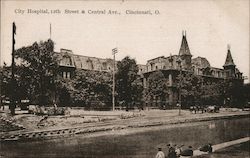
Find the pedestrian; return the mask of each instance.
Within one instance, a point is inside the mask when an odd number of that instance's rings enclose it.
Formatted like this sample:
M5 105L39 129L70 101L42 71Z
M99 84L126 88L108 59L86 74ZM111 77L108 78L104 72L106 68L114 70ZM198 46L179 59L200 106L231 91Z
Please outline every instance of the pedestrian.
M165 154L163 152L161 147L158 147L158 151L155 157L156 158L165 158Z
M181 149L182 146L185 146L183 145L179 146L176 146L175 150L177 157L179 157L181 153L182 150Z
M169 148L172 146L169 144L167 144L167 148L165 154L167 158L169 151Z
M175 148L171 146L170 146L168 154L168 158L177 158L176 151L175 153Z

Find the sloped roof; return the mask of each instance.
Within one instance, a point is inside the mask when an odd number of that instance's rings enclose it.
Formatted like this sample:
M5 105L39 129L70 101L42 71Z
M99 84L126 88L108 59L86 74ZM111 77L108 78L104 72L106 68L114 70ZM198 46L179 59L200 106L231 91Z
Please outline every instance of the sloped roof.
M179 55L190 55L191 56L190 50L188 44L186 37L186 36L187 35L183 34L181 45L179 52Z
M92 57L80 55L73 54L72 50L62 49L61 50L60 52L56 52L59 60L59 65L62 66L74 67L78 69L84 69L102 71L102 70L106 71L109 71L113 69L113 60L108 58L104 59L102 58ZM117 65L117 60L116 63Z
M192 60L192 65L194 65L202 68L209 67L210 67L210 63L209 62L206 58L198 56L199 57L197 57L193 59Z
M230 49L228 49L226 60L224 66L223 64L224 68L226 66L231 66L229 65L235 66L231 53Z

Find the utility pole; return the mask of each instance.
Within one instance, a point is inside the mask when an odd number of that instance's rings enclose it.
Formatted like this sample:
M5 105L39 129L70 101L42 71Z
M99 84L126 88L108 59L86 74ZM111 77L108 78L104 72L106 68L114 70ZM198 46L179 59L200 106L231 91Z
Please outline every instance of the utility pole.
M15 52L15 42L16 26L14 21L13 24L12 30L13 28L12 37L12 57L11 72L11 92L10 107L11 115L15 115L15 99L14 94L15 96L14 92L15 93L14 91L15 87L14 71L15 61L14 62Z
M115 49L112 49L113 61L113 87L112 94L112 98L113 112L115 109L115 65L116 67L115 60L115 54L119 52L118 51L117 48L113 48Z

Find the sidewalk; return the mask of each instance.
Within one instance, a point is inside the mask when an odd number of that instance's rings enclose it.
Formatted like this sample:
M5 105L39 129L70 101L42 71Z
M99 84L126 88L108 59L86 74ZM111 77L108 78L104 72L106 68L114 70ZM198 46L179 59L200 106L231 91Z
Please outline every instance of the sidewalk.
M215 152L222 149L235 145L243 143L250 141L250 137L247 137L243 138L235 140L222 143L218 144L212 146L213 150L213 152ZM203 155L208 154L207 152L203 152L198 150L194 150L194 155L192 156L199 156Z

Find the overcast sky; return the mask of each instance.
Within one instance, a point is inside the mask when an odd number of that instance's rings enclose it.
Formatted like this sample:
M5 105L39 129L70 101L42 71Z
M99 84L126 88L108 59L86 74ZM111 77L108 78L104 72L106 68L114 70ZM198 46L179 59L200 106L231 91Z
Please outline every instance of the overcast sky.
M56 42L55 50L58 51L62 48L70 49L76 54L105 58L112 58L111 48L118 47L119 52L116 57L119 60L128 55L136 59L139 64L146 64L147 60L163 55L178 54L181 42L182 34L182 30L186 30L188 43L193 57L201 56L207 58L212 66L222 68L226 58L227 48L227 44L231 45L232 56L237 67L249 78L249 0L187 0L167 1L97 1L93 2L87 1L35 1L1 1L1 66L4 61L10 65L11 57L11 40L12 22L15 21L17 27L16 44L16 48L29 45L37 41L49 39L50 26L50 22L52 27L52 40ZM27 14L27 9L60 9L61 14ZM89 10L116 10L122 14L114 15L95 15L86 13ZM134 15L126 14L126 10L150 10L154 15ZM84 11L85 9L85 14L79 14L69 15L64 13L65 9ZM25 10L25 14L15 13L19 9ZM157 15L154 13L156 9L161 13Z

